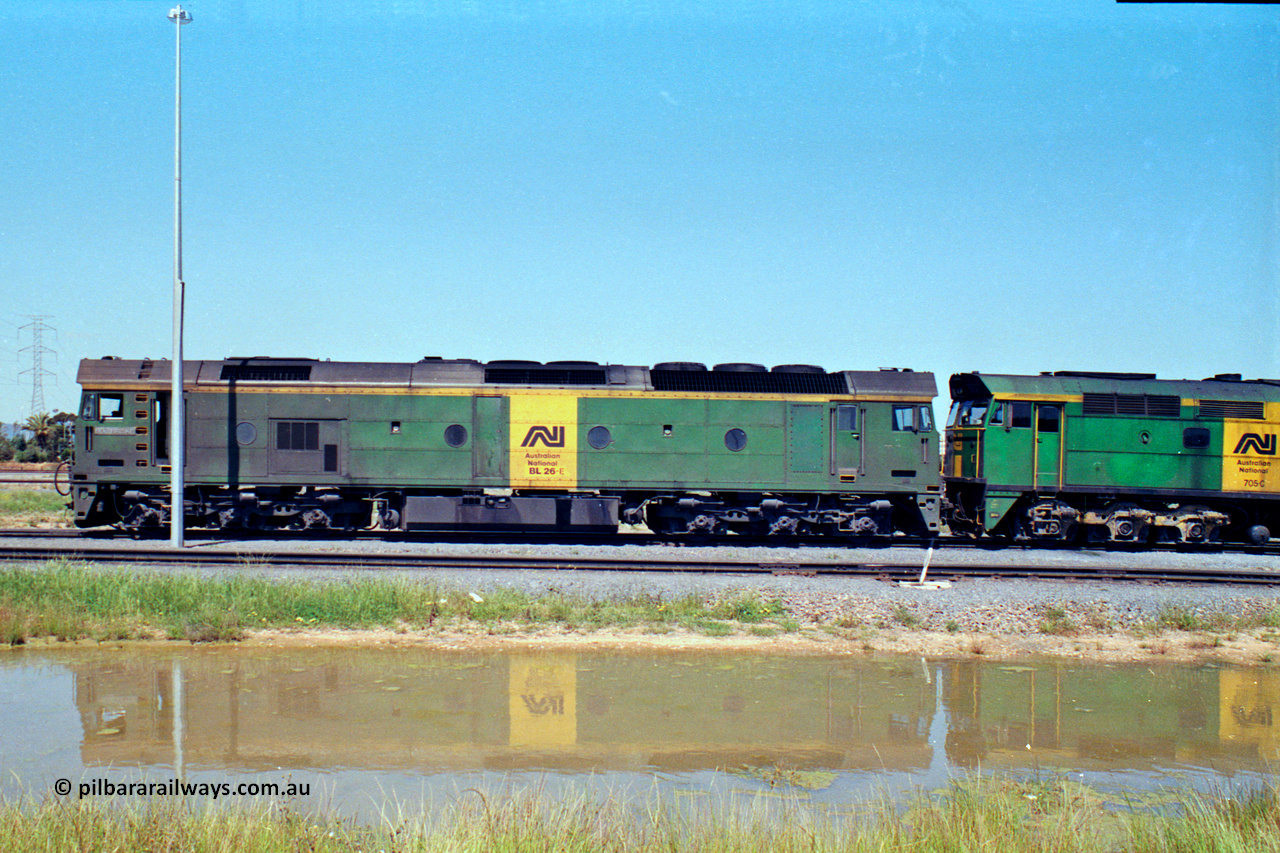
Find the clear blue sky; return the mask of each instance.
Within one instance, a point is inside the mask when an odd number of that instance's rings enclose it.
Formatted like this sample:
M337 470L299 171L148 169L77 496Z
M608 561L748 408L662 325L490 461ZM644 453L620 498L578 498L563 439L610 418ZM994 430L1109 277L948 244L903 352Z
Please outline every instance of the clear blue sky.
M1277 230L1280 226L1280 9L1266 6L1117 4L1106 0L911 2L644 0L192 0L183 34L185 262L188 358L264 355L409 362L427 356L648 363L667 360L817 363L836 370L900 366L937 372L942 393L952 371L1143 370L1178 379L1227 372L1280 377ZM48 408L74 408L76 363L83 356L167 357L171 351L173 68L172 0L7 0L0 8L0 282L0 421L26 418L32 393L18 329L30 314L51 314L56 380L45 381Z

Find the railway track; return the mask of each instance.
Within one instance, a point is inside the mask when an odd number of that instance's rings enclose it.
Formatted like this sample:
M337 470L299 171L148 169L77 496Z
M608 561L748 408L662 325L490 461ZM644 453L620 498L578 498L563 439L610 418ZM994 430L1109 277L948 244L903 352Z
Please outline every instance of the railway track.
M707 546L806 549L826 549L846 547L886 551L934 547L942 551L959 549L968 551L1045 553L1049 552L1139 554L1147 553L1280 556L1280 539L1263 546L1238 543L1217 543L1207 546L1161 544L1148 546L1120 543L1102 543L1091 545L1046 541L1013 541L942 536L931 540L919 537L902 537L849 544L820 539L734 536L676 538L643 533L612 534L510 531L463 532L303 531L246 532L241 535L218 530L188 529L186 539L193 542L278 543L373 541L391 543L577 545L644 545L678 550L685 547ZM149 537L136 537L114 528L0 528L0 540L15 538L67 539L81 541L155 541L167 537L167 528L157 530Z
M143 542L110 545L82 537L48 536L37 542L0 541L0 561L41 561L62 558L119 565L242 568L335 568L365 570L503 569L691 573L722 573L864 577L903 582L918 581L923 563L919 553L906 560L886 555L886 559L771 559L748 555L728 558L683 555L681 549L655 548L656 553L627 557L551 554L508 554L373 552L352 549L335 551L265 550L248 543L217 543L178 550ZM928 580L960 581L983 578L1129 582L1272 585L1280 582L1280 571L1271 566L1216 568L1163 566L1143 567L1117 559L1110 566L1092 562L1022 565L969 561L961 565L931 564Z

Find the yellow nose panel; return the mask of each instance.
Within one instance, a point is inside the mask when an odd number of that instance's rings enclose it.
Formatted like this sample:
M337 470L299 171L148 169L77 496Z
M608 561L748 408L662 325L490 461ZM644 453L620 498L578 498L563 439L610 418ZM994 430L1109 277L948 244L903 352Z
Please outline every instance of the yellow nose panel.
M512 488L577 488L577 423L578 397L569 395L511 395L510 402L510 483Z
M1226 419L1223 423L1223 464L1222 487L1224 491L1239 491L1280 493L1280 465L1277 461L1277 436L1280 431L1280 404L1267 403L1266 408L1266 421Z

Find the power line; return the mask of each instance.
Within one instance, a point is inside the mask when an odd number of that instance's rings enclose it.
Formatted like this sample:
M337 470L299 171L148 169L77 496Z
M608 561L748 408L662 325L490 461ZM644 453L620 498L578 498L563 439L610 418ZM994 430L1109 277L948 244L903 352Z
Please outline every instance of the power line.
M43 383L46 376L56 379L56 373L44 368L44 358L46 354L50 355L56 360L57 355L56 351L45 345L43 336L46 331L57 333L54 328L44 322L52 317L49 315L25 315L32 321L20 327L19 331L31 329L32 345L19 349L19 353L31 352L31 368L20 372L19 377L31 374L32 382L31 414L37 414L46 412Z

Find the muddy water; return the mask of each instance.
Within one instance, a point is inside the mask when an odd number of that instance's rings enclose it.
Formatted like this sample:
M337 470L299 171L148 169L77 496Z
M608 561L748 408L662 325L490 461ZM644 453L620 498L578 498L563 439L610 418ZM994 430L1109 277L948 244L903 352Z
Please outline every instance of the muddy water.
M975 769L1068 775L1132 797L1176 797L1191 787L1213 790L1267 779L1280 749L1275 717L1280 708L1280 672L1267 669L1127 665L1119 666L725 655L445 653L422 650L209 648L16 651L0 654L0 790L45 796L60 778L99 796L95 781L307 784L307 803L366 815L390 800L409 811L450 800L465 789L537 788L551 795L566 790L640 797L731 798L782 793L832 809L856 800L935 786Z

